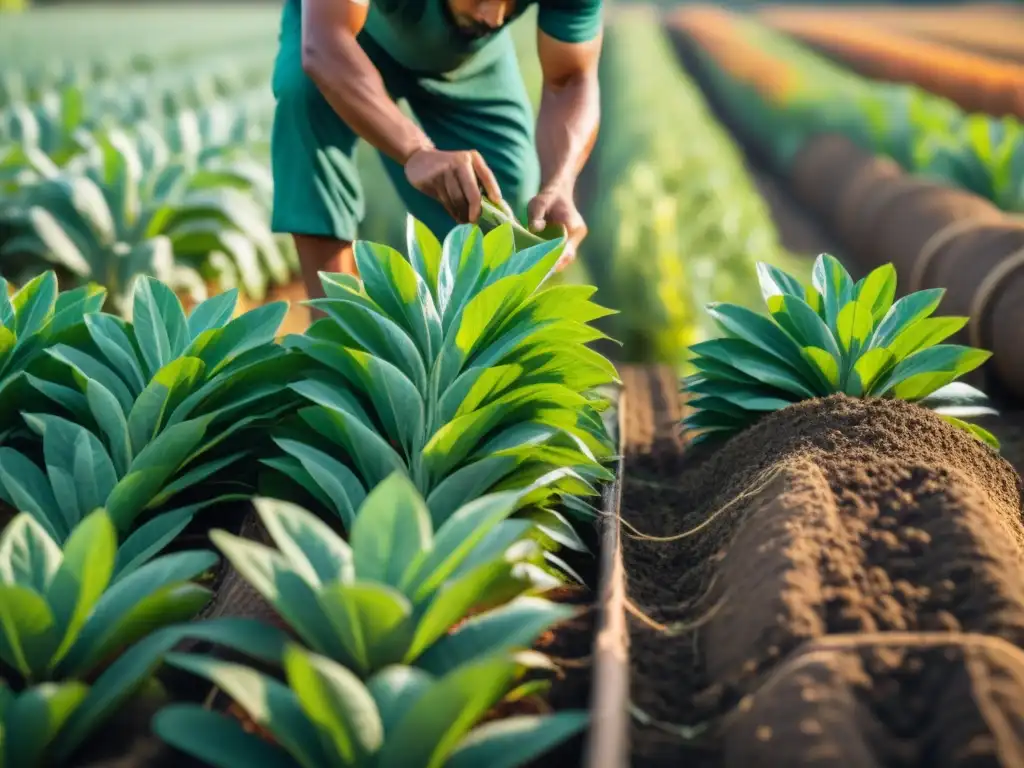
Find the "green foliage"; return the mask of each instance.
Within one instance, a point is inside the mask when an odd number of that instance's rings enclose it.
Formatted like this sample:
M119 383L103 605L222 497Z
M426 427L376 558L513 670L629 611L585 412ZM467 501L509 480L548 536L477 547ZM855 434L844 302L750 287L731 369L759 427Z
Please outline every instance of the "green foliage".
M38 276L10 296L7 282L0 277L0 447L17 426L17 411L26 401L26 375L43 367L48 362L45 353L48 348L70 341L81 332L81 325L85 315L97 312L104 302L105 290L97 286L84 286L75 290L58 293L57 280L52 272Z
M964 113L955 103L908 84L880 82L864 78L784 35L753 20L738 17L733 20L742 45L750 45L777 58L798 73L799 86L783 95L759 93L748 80L734 77L705 50L697 54L707 76L710 90L747 138L762 147L781 172L787 172L796 153L810 137L833 131L877 152L890 156L907 170L968 189L1008 211L1024 211L1024 187L1020 182L1024 168L1024 125L1016 118Z
M154 721L155 731L173 746L223 768L327 768L334 765L361 768L478 768L518 768L585 727L586 713L567 712L541 717L512 717L474 728L484 715L501 700L525 669L538 663L536 656L499 654L478 659L439 676L423 670L396 665L385 668L364 683L339 663L292 645L286 650L284 684L242 665L174 653L167 662L207 678L231 696L256 724L273 735L274 745L244 730L239 722L193 705L174 705L163 710Z
M240 574L269 602L308 647L337 661L364 678L392 664L414 665L438 676L470 660L511 648L528 648L540 633L572 611L542 600L524 598L505 604L523 590L549 587L558 583L532 565L538 554L537 545L522 539L533 525L528 521L507 519L515 508L518 494L507 492L479 497L459 509L434 531L425 503L405 476L397 472L377 486L366 498L351 523L348 543L316 516L292 504L257 499L256 509L278 550L218 530L210 537ZM449 635L449 630L466 615L489 608Z
M281 634L250 622L231 620L186 626L176 624L193 618L212 596L211 591L190 581L213 565L217 558L210 552L184 551L155 559L135 548L118 551L114 526L104 510L95 511L77 525L62 548L30 514L20 513L5 528L0 541L0 658L6 671L0 686L0 753L4 765L34 768L59 764L99 725L146 683L166 652L187 636L230 644L264 660L279 659L283 645Z
M220 485L217 474L243 460L254 448L253 434L291 406L292 396L284 386L297 369L297 358L273 342L287 307L284 303L265 305L231 320L236 300L235 291L219 295L195 307L187 317L170 288L148 277L136 285L132 324L104 312L86 315L84 336L73 343L56 343L44 350L55 364L45 378L26 373L24 377L50 411L22 412L30 431L20 448L0 447L0 499L33 515L54 539L62 542L79 521L97 507L106 508L121 536L129 534L141 519L161 511L138 532L145 537L181 530L199 509L250 491L236 480ZM191 501L178 501L186 491L194 493L201 485L204 491ZM52 284L52 274L40 284Z
M680 364L688 346L714 332L698 308L714 298L753 307L757 299L753 252L774 263L783 253L769 213L730 135L716 120L697 85L681 69L658 14L648 9L620 9L606 29L602 60L602 111L607 117L595 151L596 175L587 213L591 233L581 252L604 303L620 311L609 325L612 334L622 342L628 361Z
M264 298L269 276L277 285L289 281L292 270L265 221L271 186L264 166L222 153L174 162L160 135L142 135L142 141L117 128L83 137L81 153L62 172L29 182L18 191L17 210L23 224L21 234L2 244L0 255L30 270L33 264L54 265L78 281L96 280L107 286L114 311L129 317L131 291L138 276L150 275L197 301L206 297L205 278L224 286L240 285L251 297Z
M897 275L892 265L881 266L856 283L834 257L822 254L815 263L811 286L768 264L758 264L761 291L769 312L768 317L731 304L709 304L708 311L725 336L692 346L697 373L686 380L687 390L698 396L690 402L695 412L684 420L684 426L710 436L726 436L744 429L764 414L802 400L841 392L856 397L887 397L920 402L939 411L954 407L963 416L964 401L983 401L984 395L962 384L944 391L954 380L983 364L992 353L970 347L940 343L964 327L967 317L931 317L945 290L931 289L910 294L894 302ZM944 417L997 448L995 438L978 426L969 426L949 412Z
M322 275L327 298L309 302L326 313L305 335L288 337L284 343L317 363L317 369L290 387L309 403L274 438L286 455L267 460L266 494L311 503L348 522L366 492L396 470L408 475L426 499L435 526L468 501L492 491L531 489L519 502L532 508L546 533L564 544L579 541L566 521L550 507L560 498L572 504L597 493L592 483L611 476L600 464L613 450L599 413L608 403L592 392L617 378L610 362L583 344L604 336L588 324L608 312L590 301L593 289L586 286L541 286L560 257L560 242L547 242L516 252L512 226L506 223L484 236L476 226L458 226L441 245L421 223L409 218L409 260L387 247L359 241L354 250L363 282L341 275Z

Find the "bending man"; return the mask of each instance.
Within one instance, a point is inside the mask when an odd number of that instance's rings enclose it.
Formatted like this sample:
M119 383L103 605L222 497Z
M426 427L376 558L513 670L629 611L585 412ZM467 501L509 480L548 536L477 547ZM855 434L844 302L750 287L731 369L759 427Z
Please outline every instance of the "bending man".
M277 102L272 139L274 191L273 230L294 235L309 296L323 296L317 271L356 273L351 246L364 213L364 199L354 160L356 142L362 137L381 153L389 175L410 212L441 238L457 223L475 222L480 215L482 195L507 202L535 231L552 224L564 225L569 236L562 265L572 259L587 230L574 201L575 181L596 139L599 117L597 67L602 35L601 0L370 0L285 0L273 85ZM542 100L535 133L532 112L507 26L532 2L538 2L538 53L543 76ZM397 106L406 100L417 120L409 120Z

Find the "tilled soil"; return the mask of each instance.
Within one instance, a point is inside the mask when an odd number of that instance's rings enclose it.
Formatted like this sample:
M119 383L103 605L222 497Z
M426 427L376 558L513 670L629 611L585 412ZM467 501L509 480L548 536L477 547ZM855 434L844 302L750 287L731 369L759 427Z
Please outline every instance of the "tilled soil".
M631 621L632 697L638 720L632 735L635 766L941 766L1024 765L1024 530L1021 525L1021 484L1010 465L977 441L917 406L895 401L860 401L840 396L800 404L768 416L749 431L714 451L686 452L679 438L644 439L643 434L664 434L682 411L666 374L646 383L648 395L630 395L622 511L628 593L639 617ZM644 540L629 532L630 525L650 536L675 537L664 541ZM635 375L626 388L644 385Z

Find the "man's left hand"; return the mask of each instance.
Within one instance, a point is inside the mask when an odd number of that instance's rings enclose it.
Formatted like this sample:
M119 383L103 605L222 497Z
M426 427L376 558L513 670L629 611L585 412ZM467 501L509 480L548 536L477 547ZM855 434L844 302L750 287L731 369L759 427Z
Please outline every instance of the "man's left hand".
M572 190L562 187L550 187L544 189L530 201L528 208L529 225L533 231L538 232L551 225L559 225L565 228L567 237L561 257L555 267L556 271L562 270L575 259L578 246L587 235L588 229L574 202Z

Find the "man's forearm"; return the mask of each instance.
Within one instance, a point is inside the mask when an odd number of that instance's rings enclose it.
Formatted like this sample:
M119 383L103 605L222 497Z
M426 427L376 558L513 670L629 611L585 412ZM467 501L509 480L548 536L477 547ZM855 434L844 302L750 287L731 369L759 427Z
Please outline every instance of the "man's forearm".
M537 150L540 163L542 188L561 186L572 187L590 154L596 139L600 118L599 86L596 72L578 76L562 85L544 85L537 123Z
M426 134L411 120L403 114L387 92L380 74L353 36L341 33L336 40L305 45L303 51L303 68L320 90L332 108L353 131L387 156L402 165L417 150L433 146Z

